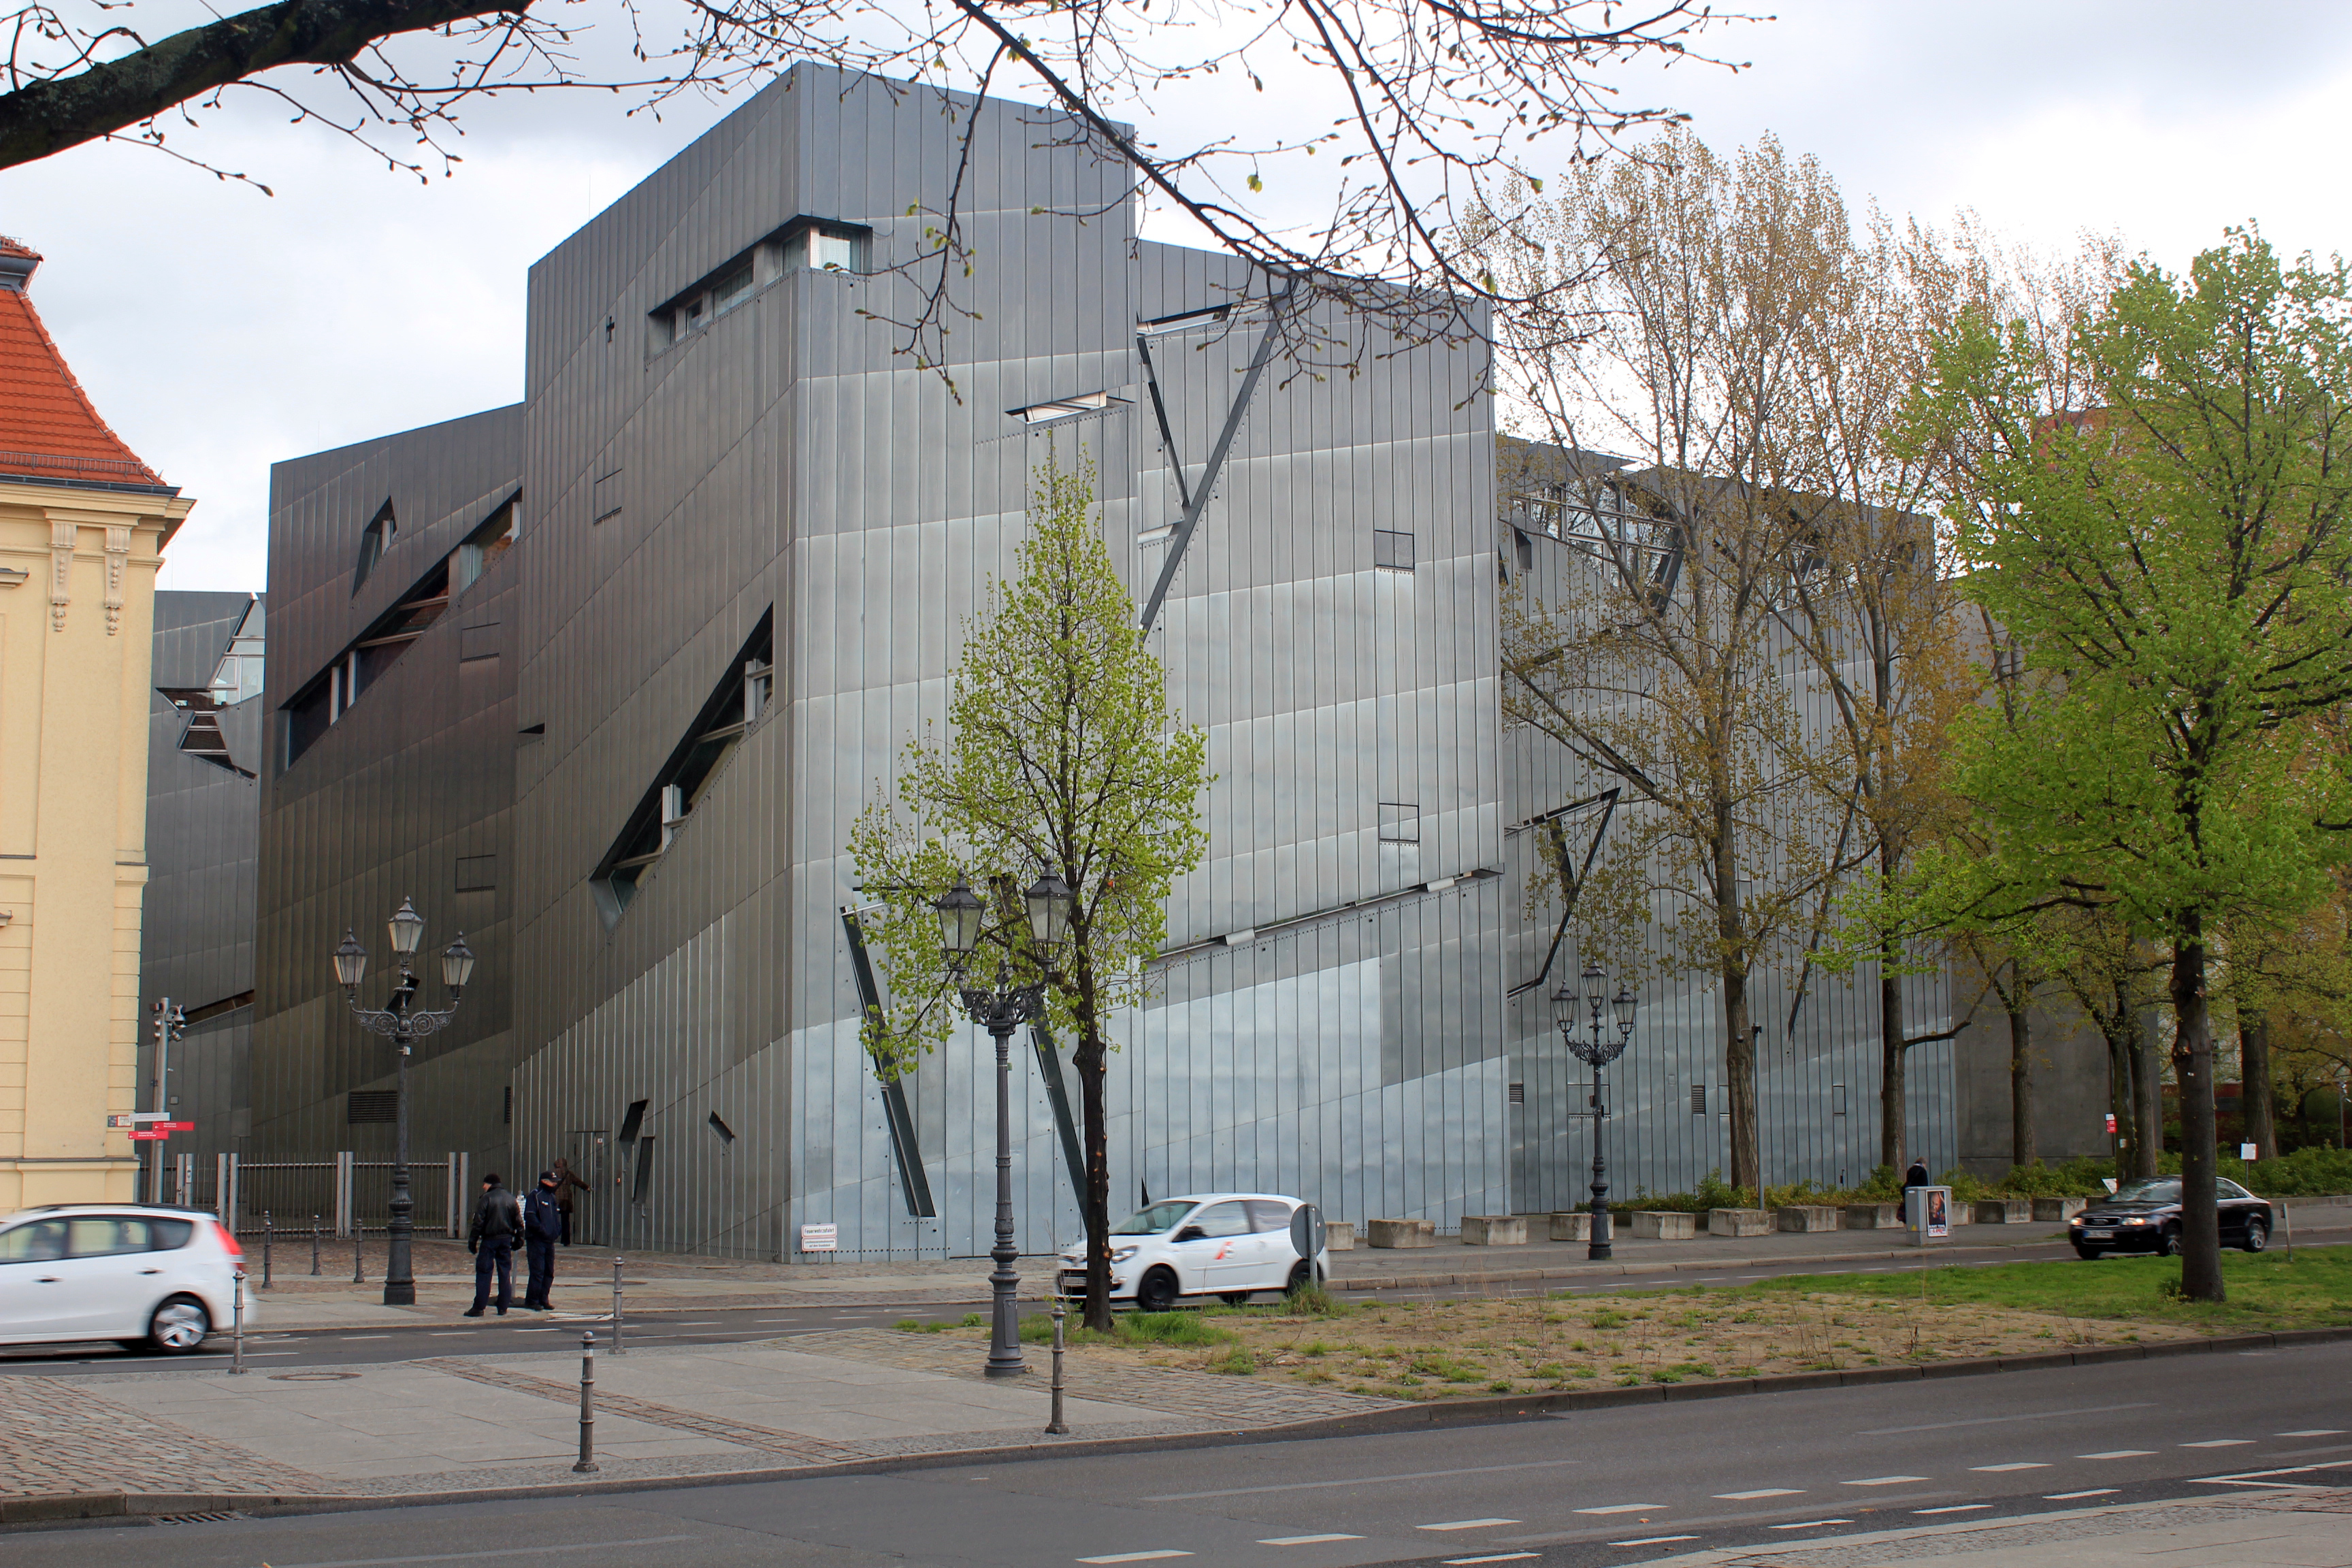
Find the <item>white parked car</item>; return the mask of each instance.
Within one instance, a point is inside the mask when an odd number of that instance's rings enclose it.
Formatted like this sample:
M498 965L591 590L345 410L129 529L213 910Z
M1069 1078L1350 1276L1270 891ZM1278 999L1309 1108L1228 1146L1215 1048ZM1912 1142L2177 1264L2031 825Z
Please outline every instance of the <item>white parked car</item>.
M242 1251L230 1231L205 1211L136 1205L70 1205L31 1209L0 1219L0 1342L25 1343L114 1341L128 1348L177 1355L196 1350L211 1331L230 1325ZM243 1316L247 1328L255 1322L255 1309L248 1290Z
M1294 1197L1259 1194L1207 1194L1175 1197L1151 1204L1111 1230L1112 1298L1147 1310L1166 1310L1182 1298L1213 1295L1236 1303L1259 1290L1291 1290L1328 1279L1328 1254L1316 1236L1317 1255L1309 1260L1293 1245L1292 1219L1303 1202ZM1063 1253L1058 1282L1063 1295L1082 1295L1087 1288L1084 1244Z

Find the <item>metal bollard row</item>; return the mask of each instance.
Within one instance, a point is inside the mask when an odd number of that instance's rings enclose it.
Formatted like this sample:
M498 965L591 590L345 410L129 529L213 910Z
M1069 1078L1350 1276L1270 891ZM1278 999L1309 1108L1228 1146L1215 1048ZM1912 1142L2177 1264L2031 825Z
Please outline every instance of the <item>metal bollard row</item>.
M263 1258L263 1269L261 1289L266 1289L272 1288L272 1244L274 1237L273 1221L271 1212L265 1209L264 1218L265 1222L262 1254Z
M311 1258L310 1274L314 1278L321 1276L320 1233L320 1216L314 1212L310 1240Z
M623 1309L623 1258L616 1253L613 1263L612 1313L613 1353L616 1355L623 1353L622 1334Z
M583 1358L579 1425L579 1457L572 1469L576 1473L595 1473L600 1468L593 1458L593 1377L594 1338L593 1331L583 1331L582 1338Z
M1045 1432L1052 1435L1066 1435L1069 1429L1065 1417L1065 1394L1066 1310L1062 1297L1057 1293L1054 1298L1052 1309L1053 1336L1051 1384L1051 1418Z
M229 1370L232 1374L243 1374L246 1371L243 1363L243 1331L244 1299L247 1276L240 1266L233 1272L233 1294L232 1365Z

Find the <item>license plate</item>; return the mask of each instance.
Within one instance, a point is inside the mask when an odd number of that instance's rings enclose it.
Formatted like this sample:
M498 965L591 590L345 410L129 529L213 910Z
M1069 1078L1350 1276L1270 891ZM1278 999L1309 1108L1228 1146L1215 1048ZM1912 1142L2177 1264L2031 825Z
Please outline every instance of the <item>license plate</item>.
M2111 1228L2085 1228L2082 1234L2087 1239L2112 1239L2116 1233Z

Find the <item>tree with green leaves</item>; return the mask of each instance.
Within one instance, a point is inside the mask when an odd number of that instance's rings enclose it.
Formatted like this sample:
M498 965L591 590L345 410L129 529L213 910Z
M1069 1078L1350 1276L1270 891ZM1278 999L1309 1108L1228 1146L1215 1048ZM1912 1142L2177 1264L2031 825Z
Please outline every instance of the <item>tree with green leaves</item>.
M1039 468L1014 579L991 584L982 612L970 620L949 693L947 739L918 738L907 746L895 780L856 819L849 846L864 888L883 905L872 922L893 1015L867 1016L865 1043L887 1072L903 1072L956 1026L956 975L942 951L934 900L967 879L988 906L977 964L1002 963L1019 983L1045 984L1050 1027L1073 1039L1083 1102L1088 1326L1109 1330L1109 1210L1105 1090L1112 1016L1140 1002L1162 936L1170 886L1199 864L1207 847L1199 802L1209 784L1203 733L1171 713L1162 666L1145 649L1135 605L1101 538L1092 465L1067 471L1052 459ZM1058 873L1076 897L1066 940L1049 960L1032 943L1019 890L1045 869Z
M2352 848L2352 791L2343 766L2321 765L2321 722L2352 694L2352 280L2342 263L2283 265L2256 233L2234 231L2180 278L2143 259L2076 332L2094 405L2052 406L2036 369L2046 350L2021 323L1967 321L1942 342L1917 408L1955 455L1951 516L1970 596L2013 642L2021 676L2017 713L1971 712L1955 728L1954 785L1983 818L1986 851L1979 859L1948 854L1940 869L1957 907L1977 919L2019 918L2064 904L2109 913L2132 933L2166 944L2182 1122L2184 1289L2194 1300L2221 1300L2210 960L2227 924L2241 918L2291 919L2329 896L2329 869Z

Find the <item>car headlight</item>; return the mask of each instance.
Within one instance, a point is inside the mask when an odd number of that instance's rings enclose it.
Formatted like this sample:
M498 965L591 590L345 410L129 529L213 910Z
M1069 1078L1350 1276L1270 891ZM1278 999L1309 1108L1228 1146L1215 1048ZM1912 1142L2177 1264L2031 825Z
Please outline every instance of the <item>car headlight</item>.
M2129 1226L2144 1226L2149 1223L2145 1217L2135 1216L2127 1218L2125 1223Z
M1120 1264L1130 1260L1137 1253L1138 1249L1136 1246L1130 1245L1114 1249L1110 1254L1109 1260L1113 1265Z

